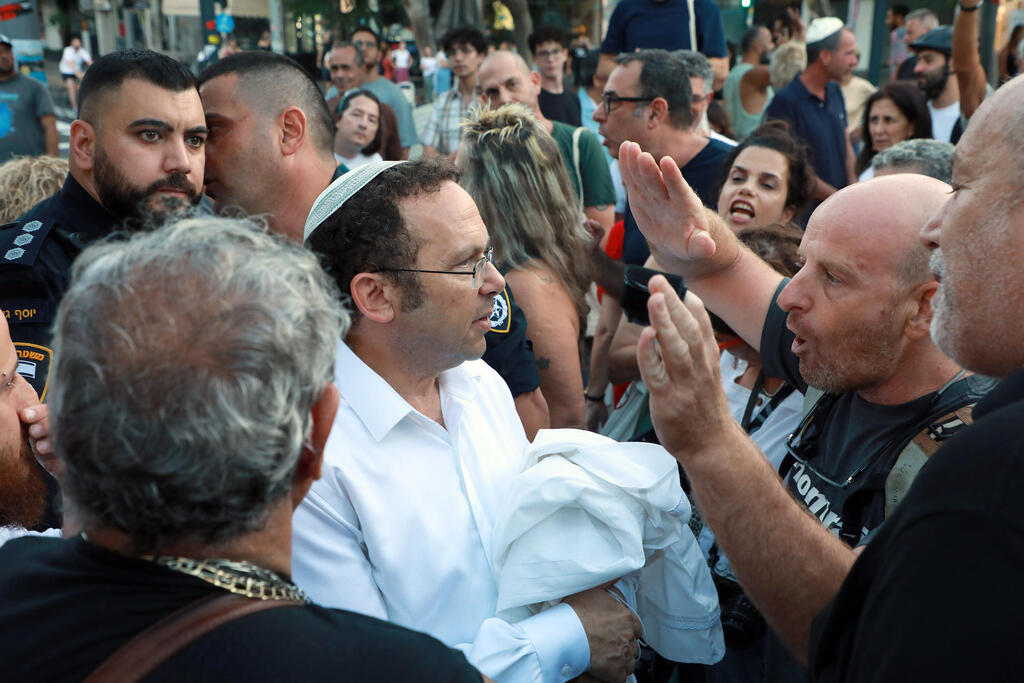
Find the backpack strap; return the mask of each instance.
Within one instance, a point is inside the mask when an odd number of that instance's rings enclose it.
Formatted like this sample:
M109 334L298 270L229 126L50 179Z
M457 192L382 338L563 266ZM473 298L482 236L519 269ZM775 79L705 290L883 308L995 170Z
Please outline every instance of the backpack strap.
M969 404L937 418L928 424L908 442L900 453L885 482L885 513L888 518L903 499L921 469L942 443L973 422L973 404Z
M170 657L213 629L243 616L273 608L302 605L303 603L291 600L263 600L245 597L231 593L224 593L198 600L163 618L131 639L104 661L85 679L84 683L134 683L144 678Z
M575 175L580 189L580 193L578 205L581 212L584 210L584 187L580 169L580 158L579 141L584 129L583 127L577 127L573 133L572 140L573 162Z

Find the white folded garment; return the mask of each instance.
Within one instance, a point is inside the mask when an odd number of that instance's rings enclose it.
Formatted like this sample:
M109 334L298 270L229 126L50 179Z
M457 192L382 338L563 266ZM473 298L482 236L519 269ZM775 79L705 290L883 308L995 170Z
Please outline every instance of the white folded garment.
M659 445L640 443L619 443L587 431L562 429L541 431L530 448L526 469L512 482L493 526L491 558L498 585L497 615L514 622L568 595L626 577L616 585L636 594L625 596L644 624L645 640L664 657L674 661L711 664L720 660L724 653L717 594L704 558L687 524L691 508L680 487L676 461Z

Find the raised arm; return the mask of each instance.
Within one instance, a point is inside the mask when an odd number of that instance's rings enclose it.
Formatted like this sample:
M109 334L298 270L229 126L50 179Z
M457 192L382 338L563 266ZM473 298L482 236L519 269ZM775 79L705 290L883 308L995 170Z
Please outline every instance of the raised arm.
M986 75L980 59L978 45L979 19L981 0L964 0L954 22L952 56L952 68L956 76L959 88L961 112L965 118L970 118L986 96Z
M638 358L643 378L650 393L651 417L661 444L683 465L702 513L745 591L795 654L805 663L808 658L811 620L838 591L856 557L853 551L823 528L819 521L802 509L785 488L773 468L731 416L722 390L717 346L702 301L688 293L685 306L665 280L656 276L649 284L652 293L648 307L652 325L643 330L638 345Z
M650 154L642 153L636 143L624 142L619 151L620 168L630 201L630 206L638 226L650 245L652 254L664 270L682 275L687 285L719 316L749 344L756 349L760 347L761 333L774 293L782 279L779 274L743 246L715 212L705 208L683 178L676 164L667 156L658 165Z

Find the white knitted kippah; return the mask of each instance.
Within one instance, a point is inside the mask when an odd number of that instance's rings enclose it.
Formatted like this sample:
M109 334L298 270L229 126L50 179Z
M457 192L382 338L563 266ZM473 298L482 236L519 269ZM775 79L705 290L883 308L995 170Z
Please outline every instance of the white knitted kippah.
M304 226L303 242L307 241L313 232L330 216L334 213L348 200L386 169L403 162L399 161L381 161L366 164L346 173L331 183L316 199Z

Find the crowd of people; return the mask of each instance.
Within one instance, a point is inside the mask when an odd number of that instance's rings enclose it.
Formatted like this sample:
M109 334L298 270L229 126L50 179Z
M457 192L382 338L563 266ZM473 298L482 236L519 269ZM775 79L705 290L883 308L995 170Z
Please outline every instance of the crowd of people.
M428 125L418 132L402 87L414 63L404 43L391 51L392 81L384 67L387 43L368 26L325 49L326 85L289 58L264 49L225 54L196 75L171 57L144 49L110 53L75 68L77 109L66 162L39 150L1 149L0 197L0 634L11 680L329 679L475 681L836 681L1006 679L1015 676L1012 581L1023 571L1014 502L1021 479L1022 306L1013 295L1024 238L1019 168L1024 158L1024 80L1011 74L993 91L980 64L976 0L963 0L951 27L927 10L892 9L891 80L878 88L853 76L859 53L854 32L832 16L805 23L793 10L744 34L732 68L715 2L621 0L597 51L550 26L538 26L525 53L493 48L479 29L459 26L440 39L453 87L435 94ZM14 68L12 44L0 35L0 84L37 97ZM52 104L36 103L27 123L52 124Z

